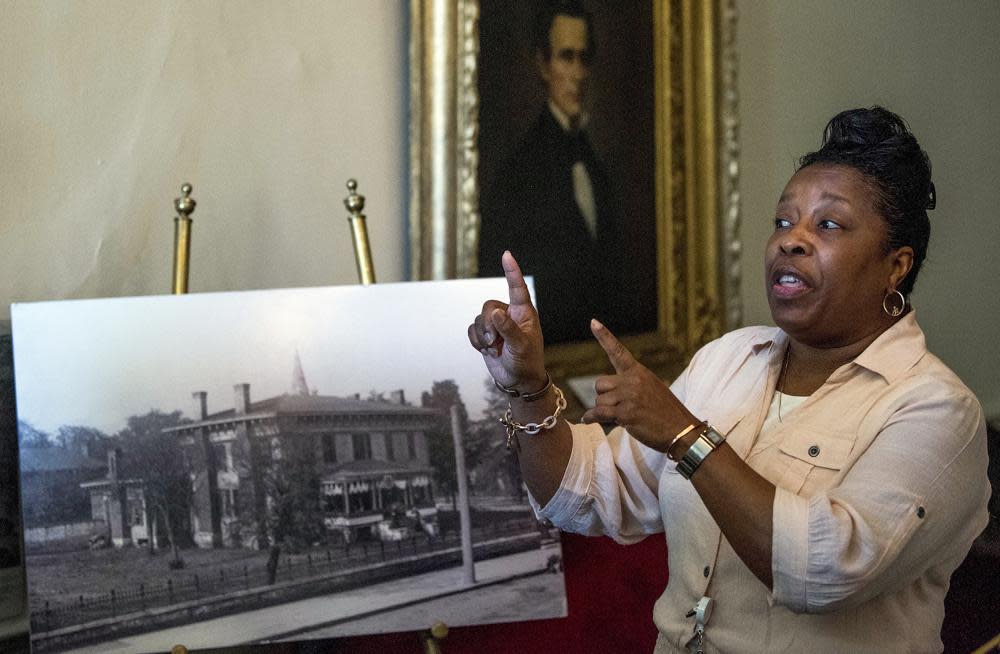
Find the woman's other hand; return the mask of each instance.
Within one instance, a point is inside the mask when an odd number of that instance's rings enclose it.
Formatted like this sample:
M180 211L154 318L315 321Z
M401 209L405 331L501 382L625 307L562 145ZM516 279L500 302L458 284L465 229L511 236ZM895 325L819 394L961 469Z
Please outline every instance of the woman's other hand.
M540 324L521 271L516 261L509 251L505 251L502 257L502 265L509 290L509 303L492 300L485 302L480 313L468 329L470 344L482 353L489 372L495 380L505 387L528 393L541 389L546 383L543 340Z
M625 427L631 435L647 446L665 453L674 436L690 425L701 422L690 413L670 390L667 384L635 359L625 346L600 322L593 320L591 326L593 334L606 353L615 370L615 374L599 377L594 384L597 394L596 405L583 415L582 422L614 423Z

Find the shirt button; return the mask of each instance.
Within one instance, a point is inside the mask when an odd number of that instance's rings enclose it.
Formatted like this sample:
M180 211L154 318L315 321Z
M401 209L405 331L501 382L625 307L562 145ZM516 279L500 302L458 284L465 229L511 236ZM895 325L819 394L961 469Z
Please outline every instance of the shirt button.
M707 578L709 576L710 572L710 566L705 566L703 570L703 576Z
M808 450L808 454L810 457L814 457L818 456L820 452L820 448L816 445L811 445Z
M921 506L917 508L917 517L921 519L924 518L925 514L925 507Z

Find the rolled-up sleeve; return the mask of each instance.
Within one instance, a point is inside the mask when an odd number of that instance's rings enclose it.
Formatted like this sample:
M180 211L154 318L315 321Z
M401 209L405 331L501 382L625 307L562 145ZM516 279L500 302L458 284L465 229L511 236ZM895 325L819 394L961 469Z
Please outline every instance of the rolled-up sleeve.
M571 425L573 440L571 455L559 489L544 507L539 507L534 498L529 496L537 515L566 531L588 535L606 535L621 543L634 543L653 533L663 532L663 528L657 496L658 480L666 459L664 455L643 445L621 428L616 428L606 435L600 425Z
M671 463L666 455L642 444L620 427L606 434L600 425L570 424L573 437L572 451L558 491L543 508L529 495L529 500L537 516L566 531L588 535L606 535L623 544L638 542L648 535L664 531L658 496L659 481L665 465ZM686 400L691 371L710 348L711 344L698 352L687 367L669 387L682 403Z
M823 612L855 606L891 588L910 582L923 571L938 563L961 560L969 544L985 526L989 484L985 481L986 451L985 425L980 407L972 395L933 383L915 383L896 403L886 425L837 486L807 499L778 487L773 504L772 600L797 612Z

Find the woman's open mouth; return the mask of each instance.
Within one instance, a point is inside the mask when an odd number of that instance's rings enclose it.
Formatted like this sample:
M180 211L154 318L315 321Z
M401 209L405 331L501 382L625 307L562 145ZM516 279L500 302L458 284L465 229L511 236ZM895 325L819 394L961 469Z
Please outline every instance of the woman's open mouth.
M781 298L793 298L809 291L811 287L797 272L783 271L776 274L771 286L771 291L774 296Z

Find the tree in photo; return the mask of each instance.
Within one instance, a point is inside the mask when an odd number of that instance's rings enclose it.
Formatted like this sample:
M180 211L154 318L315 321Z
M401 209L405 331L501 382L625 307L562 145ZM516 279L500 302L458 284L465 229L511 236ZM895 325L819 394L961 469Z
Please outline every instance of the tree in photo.
M19 446L23 448L46 448L53 447L57 444L48 433L35 427L26 421L18 420L18 438Z
M112 438L100 430L92 427L80 425L64 425L57 430L56 440L61 447L77 452L86 457L106 462L108 452L112 445Z
M280 440L276 438L271 441L269 454L262 479L265 492L268 498L268 511L266 519L270 544L267 568L269 585L276 581L278 563L283 550L291 551L320 542L325 538L322 507L320 501L320 475L316 464L317 454L317 443L311 435L285 435Z
M451 416L451 407L457 404L459 408L460 420L464 443L467 470L472 470L477 466L487 445L482 439L482 434L470 429L468 414L457 385L453 380L434 381L430 392L422 393L422 407L435 410L439 416L436 426L426 434L431 463L435 471L435 478L439 488L450 495L453 507L456 507L457 483L455 453L453 442Z
M182 411L167 413L152 409L145 415L128 417L126 427L115 435L122 449L123 459L120 465L120 477L141 480L149 518L155 516L165 529L172 553L171 567L184 567L179 552L178 536L188 534L189 510L191 498L191 486L189 474L180 445L175 436L163 433L163 429L174 427L190 421L182 417ZM154 520L147 520L150 531L149 543L152 552Z
M507 437L505 428L499 420L509 406L508 399L496 386L490 376L484 381L486 406L482 418L471 423L470 429L475 441L481 444L481 454L475 471L477 492L484 494L497 495L515 499L522 502L527 500L521 477L516 453L506 447Z

